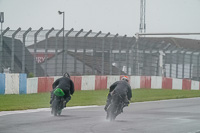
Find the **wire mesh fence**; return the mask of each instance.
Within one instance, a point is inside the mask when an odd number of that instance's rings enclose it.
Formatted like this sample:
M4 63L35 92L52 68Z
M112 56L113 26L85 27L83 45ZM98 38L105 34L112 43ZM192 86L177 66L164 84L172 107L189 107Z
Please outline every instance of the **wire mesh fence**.
M63 35L63 29L57 30L53 28L51 29L45 30L41 28L37 30L33 30L30 28L26 30L16 29L18 30L11 30L8 28L2 32L2 44L1 46L2 50L0 55L2 60L0 64L3 72L9 71L13 73L26 73L33 76L60 76L66 71L73 75L135 75L156 76L160 76L180 78L187 78L195 80L199 80L199 66L200 68L199 60L200 40L169 37L141 37L137 39L134 37L121 36L117 34L114 35L109 33L96 32L80 30L75 32L73 28L69 30L65 30Z

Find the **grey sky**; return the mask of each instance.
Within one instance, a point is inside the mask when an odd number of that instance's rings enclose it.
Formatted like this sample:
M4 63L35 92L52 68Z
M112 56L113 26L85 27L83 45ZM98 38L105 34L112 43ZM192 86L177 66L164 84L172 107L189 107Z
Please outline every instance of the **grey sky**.
M65 11L65 29L69 29L74 28L75 30L79 30L83 28L85 31L89 31L90 29L94 32L101 31L105 33L110 32L113 34L119 33L121 35L127 34L128 36L132 36L139 31L140 9L140 0L0 0L0 12L4 12L5 16L5 22L3 25L4 28L9 27L14 30L20 27L25 30L31 27L36 30L42 27L45 29L49 29L53 27L56 29L62 29L62 15L58 15L58 10ZM200 0L146 0L146 26L147 24L146 32L200 32Z

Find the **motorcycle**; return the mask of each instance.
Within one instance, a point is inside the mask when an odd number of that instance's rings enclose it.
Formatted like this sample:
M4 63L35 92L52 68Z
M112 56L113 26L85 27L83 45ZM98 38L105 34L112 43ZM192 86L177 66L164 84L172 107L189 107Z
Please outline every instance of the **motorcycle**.
M51 110L51 114L55 115L53 116L61 115L62 110L64 107L65 99L64 101L64 96L65 94L62 89L58 88L56 89L55 89L53 93L54 93L54 97L52 103Z
M107 114L106 119L111 120L109 121L114 121L119 114L123 112L123 108L125 107L125 103L123 102L123 98L121 96L117 95L118 99L116 102L113 98L111 101L111 103L108 107L107 110Z

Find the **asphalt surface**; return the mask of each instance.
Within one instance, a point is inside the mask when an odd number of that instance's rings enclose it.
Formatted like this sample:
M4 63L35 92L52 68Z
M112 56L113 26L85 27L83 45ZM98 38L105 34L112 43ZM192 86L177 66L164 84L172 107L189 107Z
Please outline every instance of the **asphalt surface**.
M117 117L115 121L110 122L105 119L106 115L104 111L102 106L82 108L67 108L63 111L61 116L54 117L50 113L49 109L34 110L23 112L25 111L5 112L0 112L0 133L65 133L129 133L200 133L200 98L190 98L188 99L166 100L149 102L133 103L128 107L124 108L124 112Z

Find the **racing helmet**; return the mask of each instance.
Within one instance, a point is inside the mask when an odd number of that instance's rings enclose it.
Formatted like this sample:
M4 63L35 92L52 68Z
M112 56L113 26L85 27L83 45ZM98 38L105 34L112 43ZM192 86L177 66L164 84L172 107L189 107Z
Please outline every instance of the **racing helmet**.
M125 81L128 82L129 80L127 76L126 76L124 76L120 79Z
M66 77L70 78L70 77L69 73L65 72L67 73L64 73L63 77Z

